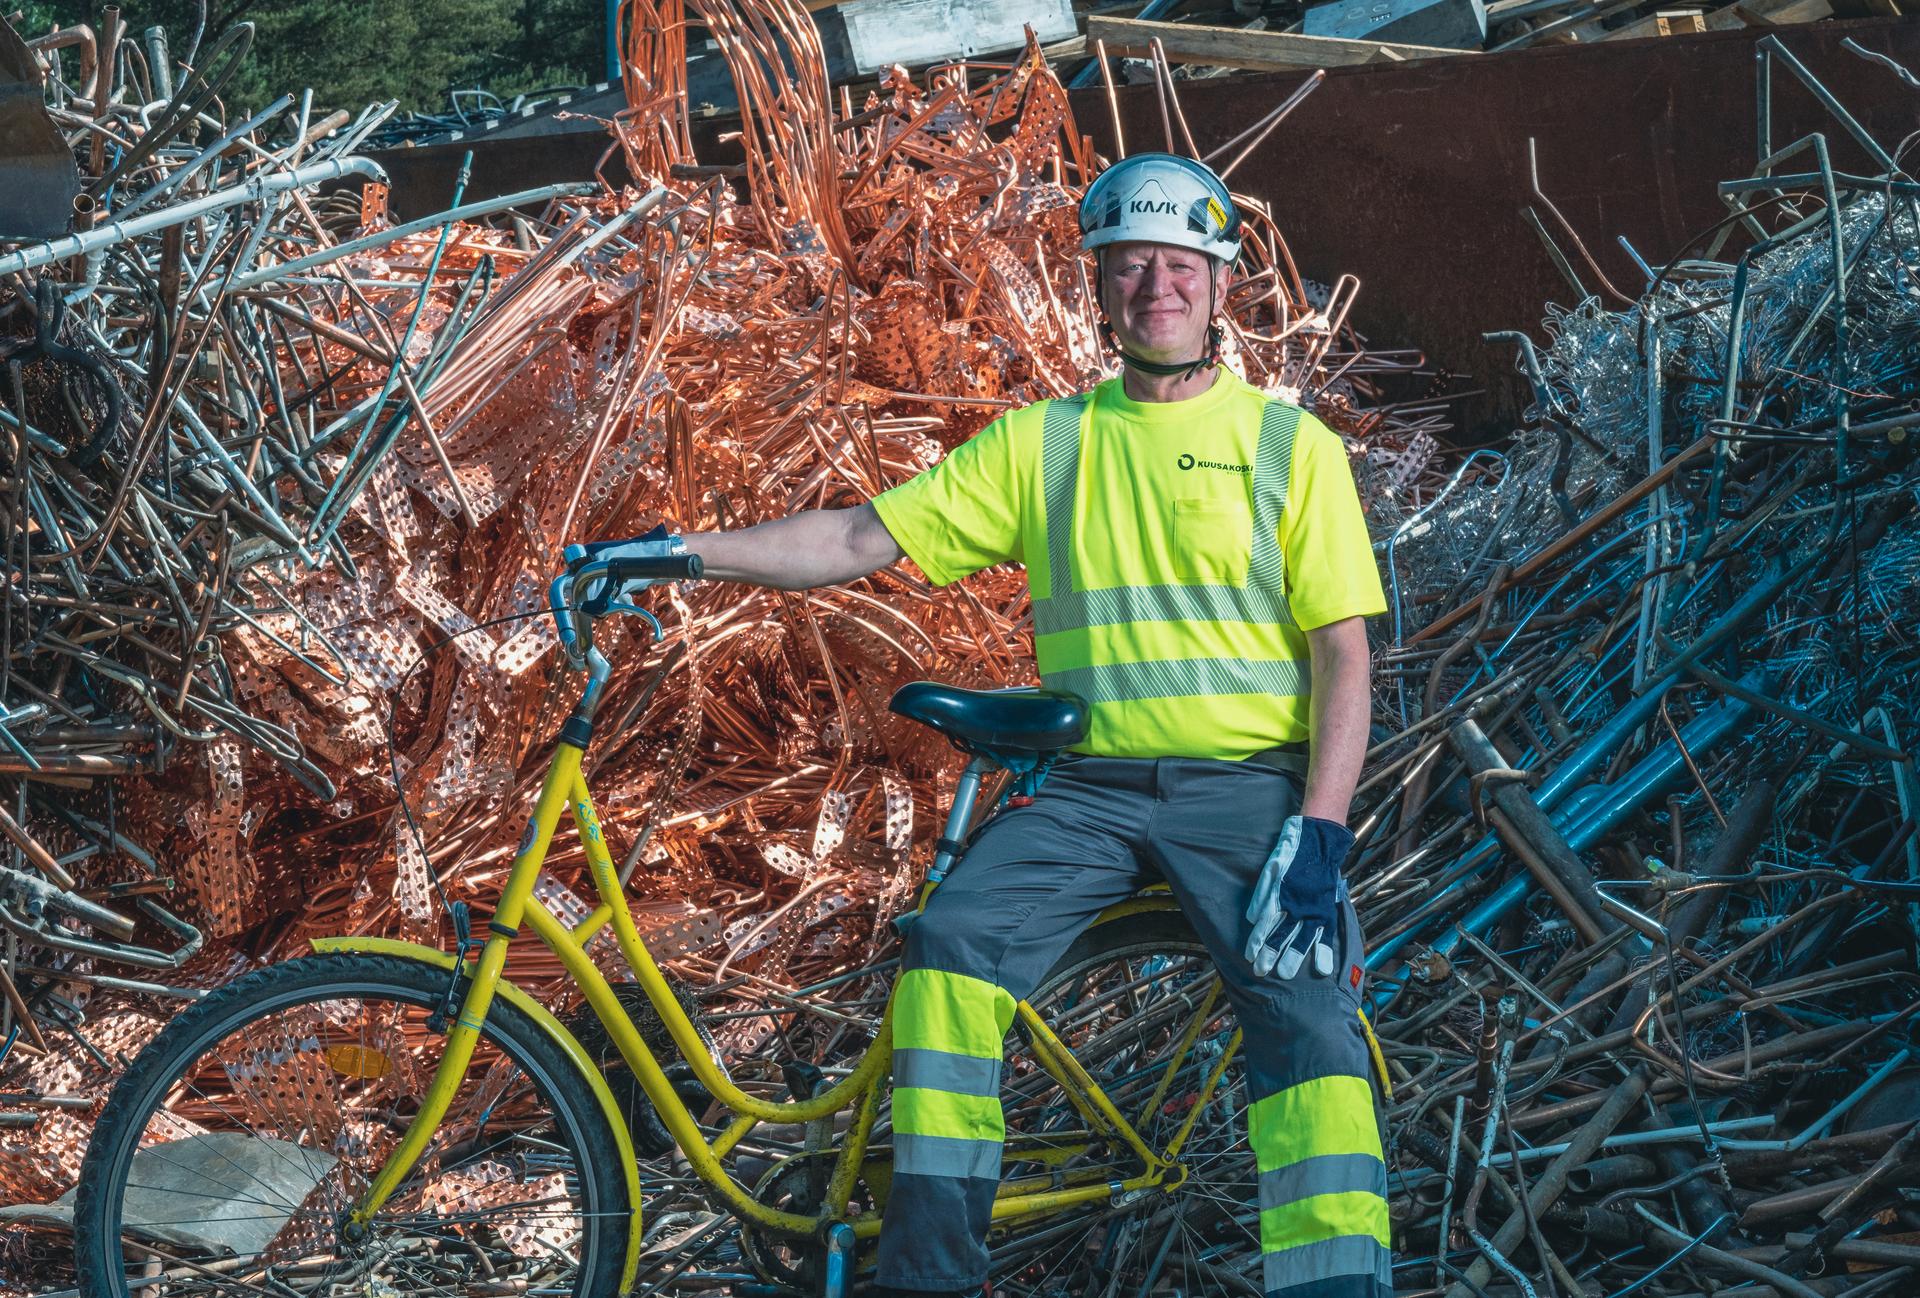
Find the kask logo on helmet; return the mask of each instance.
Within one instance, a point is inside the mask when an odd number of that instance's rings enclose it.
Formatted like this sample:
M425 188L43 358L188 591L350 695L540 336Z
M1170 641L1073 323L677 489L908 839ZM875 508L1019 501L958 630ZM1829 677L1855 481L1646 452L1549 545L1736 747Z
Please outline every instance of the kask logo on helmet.
M1135 213L1148 213L1175 214L1178 210L1177 205L1170 201L1163 201L1136 199L1131 202L1129 210Z

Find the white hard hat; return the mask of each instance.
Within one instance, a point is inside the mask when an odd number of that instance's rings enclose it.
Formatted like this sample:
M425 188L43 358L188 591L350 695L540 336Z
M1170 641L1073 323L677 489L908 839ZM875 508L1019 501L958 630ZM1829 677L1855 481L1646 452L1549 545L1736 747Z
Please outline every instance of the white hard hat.
M1144 153L1126 157L1102 173L1085 192L1078 212L1083 246L1088 252L1119 241L1144 241L1190 248L1231 264L1240 252L1240 218L1225 183L1209 168L1195 160L1164 153Z

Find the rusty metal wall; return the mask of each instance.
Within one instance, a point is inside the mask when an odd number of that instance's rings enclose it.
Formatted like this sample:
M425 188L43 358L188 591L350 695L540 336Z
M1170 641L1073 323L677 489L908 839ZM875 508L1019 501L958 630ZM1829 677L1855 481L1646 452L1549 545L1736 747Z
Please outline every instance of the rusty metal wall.
M1529 199L1527 138L1537 139L1541 182L1621 291L1637 297L1645 281L1614 237L1623 235L1651 262L1673 256L1687 239L1724 216L1714 184L1750 172L1755 156L1754 46L1767 30L1742 30L1579 47L1551 47L1394 66L1337 69L1232 177L1235 188L1268 200L1304 275L1318 279L1351 272L1365 281L1351 319L1376 345L1425 347L1432 361L1471 375L1490 395L1460 405L1459 435L1477 442L1508 432L1528 399L1509 344L1486 345L1479 335L1493 329L1535 329L1546 301L1572 302L1572 291L1521 214ZM1889 72L1839 48L1846 36L1912 67L1920 65L1920 19L1826 22L1776 31L1879 139L1896 142L1920 127L1920 96ZM1181 83L1181 104L1202 152L1231 139L1301 83L1301 74L1271 73ZM1773 86L1775 147L1813 131L1826 132L1838 169L1872 175L1862 151L1799 83L1776 73ZM1129 151L1165 146L1158 103L1150 83L1119 90L1121 121ZM1103 153L1112 153L1104 91L1075 92L1075 116Z

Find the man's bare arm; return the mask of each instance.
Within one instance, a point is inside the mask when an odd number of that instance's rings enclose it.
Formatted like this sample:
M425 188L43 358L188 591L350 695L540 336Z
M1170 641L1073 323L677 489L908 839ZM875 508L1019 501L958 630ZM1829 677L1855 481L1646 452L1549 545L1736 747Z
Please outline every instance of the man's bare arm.
M683 537L688 551L702 557L704 577L791 590L838 584L860 578L899 560L904 554L870 503L847 509L806 511L734 531L689 534Z
M1345 825L1369 743L1371 709L1370 654L1363 619L1352 617L1307 631L1311 660L1311 759L1301 814Z

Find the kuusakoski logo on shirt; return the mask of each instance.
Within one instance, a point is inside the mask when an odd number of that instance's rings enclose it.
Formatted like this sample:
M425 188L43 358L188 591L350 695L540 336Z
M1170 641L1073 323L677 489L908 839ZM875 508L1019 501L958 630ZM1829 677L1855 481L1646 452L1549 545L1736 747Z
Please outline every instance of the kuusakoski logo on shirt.
M1193 455L1182 453L1177 460L1178 467L1184 471L1197 468L1246 474L1251 472L1251 466L1244 464L1231 464L1207 460L1197 460Z

